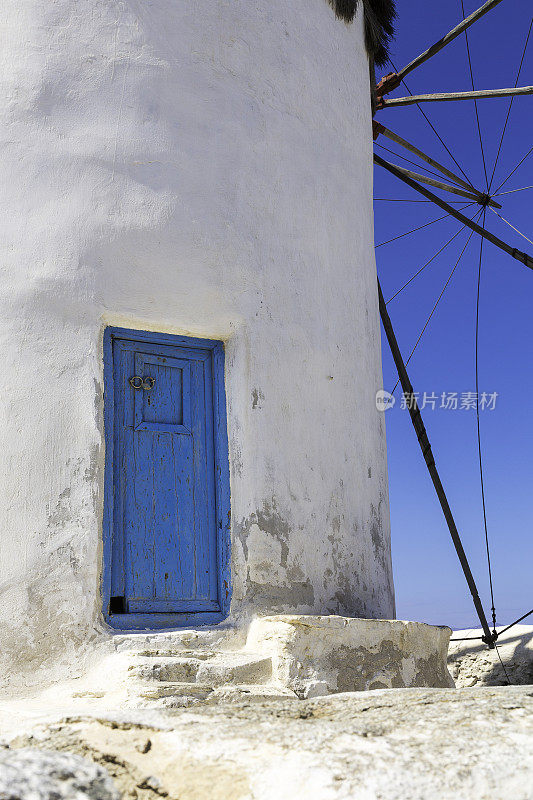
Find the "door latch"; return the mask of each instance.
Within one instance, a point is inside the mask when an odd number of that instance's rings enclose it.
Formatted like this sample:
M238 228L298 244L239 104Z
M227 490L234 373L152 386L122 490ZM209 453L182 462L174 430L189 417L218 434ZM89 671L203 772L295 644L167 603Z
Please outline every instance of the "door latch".
M129 379L130 385L135 389L142 389L146 391L150 391L155 384L155 379L152 377L143 378L139 376L134 376Z

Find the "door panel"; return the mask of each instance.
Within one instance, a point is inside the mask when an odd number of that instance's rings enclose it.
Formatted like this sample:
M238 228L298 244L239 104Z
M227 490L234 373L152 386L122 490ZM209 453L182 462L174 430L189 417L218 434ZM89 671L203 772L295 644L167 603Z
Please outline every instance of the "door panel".
M115 338L113 342L115 423L114 513L115 517L112 560L111 595L124 597L124 614L166 614L220 611L217 551L217 509L216 498L212 352L205 349L153 344Z
M190 433L190 376L191 362L179 359L143 353L135 353L135 375L153 383L153 387L135 391L135 429L177 433Z

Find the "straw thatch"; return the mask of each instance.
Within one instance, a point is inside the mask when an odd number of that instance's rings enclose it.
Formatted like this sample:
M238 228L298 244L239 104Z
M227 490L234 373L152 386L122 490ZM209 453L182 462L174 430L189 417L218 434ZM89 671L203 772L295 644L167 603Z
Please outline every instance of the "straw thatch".
M396 15L395 6L395 0L363 0L365 20L365 28L366 44L369 52L373 57L377 66L382 66L387 62L389 44L394 32L394 20ZM349 23L354 19L359 0L328 0L338 17Z

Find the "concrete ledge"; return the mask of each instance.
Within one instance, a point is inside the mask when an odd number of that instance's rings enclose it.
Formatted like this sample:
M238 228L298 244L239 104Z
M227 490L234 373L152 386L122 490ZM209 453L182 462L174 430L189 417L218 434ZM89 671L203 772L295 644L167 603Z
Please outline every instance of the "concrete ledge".
M301 698L344 692L389 688L419 687L452 688L454 684L446 665L448 645L451 631L448 627L438 627L415 622L347 618L335 616L282 615L257 618L250 626L246 648L272 657L273 681L292 690Z

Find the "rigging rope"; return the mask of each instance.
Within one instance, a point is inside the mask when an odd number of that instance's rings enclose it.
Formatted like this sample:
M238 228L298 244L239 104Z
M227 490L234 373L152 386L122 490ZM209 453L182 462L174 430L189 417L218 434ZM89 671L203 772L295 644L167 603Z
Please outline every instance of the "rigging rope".
M530 239L500 214L497 212L492 208L490 209L504 222L509 226L517 233L525 239L532 244L533 244L533 240Z
M514 95L510 100L505 121L502 132L496 157L488 189L488 193L490 193L501 151L502 146L514 100ZM532 17L522 54L520 63L514 86L517 87L528 45L533 25L533 17Z
M398 236L375 245L376 249L385 245L396 241L402 238L429 226L450 216L449 213L437 218L436 218L425 224L416 228L406 232ZM458 210L462 211L474 205L473 202L467 204Z
M399 295L421 272L434 261L434 260L467 226L464 224L451 238L447 240L445 244L420 268L413 274L409 280L400 287L397 291L386 303L386 306Z
M430 203L433 201L429 200L408 199L402 198L382 198L374 197L373 199L374 201L393 202L398 202L421 203ZM453 204L460 204L464 201L452 201L448 200L448 203ZM527 188L533 188L533 187L524 187Z
M504 672L506 678L508 683L508 685L512 685L506 669L500 654L499 651L498 647L495 643L495 649L499 660Z
M485 500L484 476L480 427L479 400L479 322L480 300L480 291L484 240L481 236L479 256L477 285L476 306L475 333L475 369L476 409L477 433L478 453L481 493L483 516L484 528L489 580L493 629L496 630L496 613L494 597L492 571ZM483 227L485 226L486 208L483 211Z
M499 634L500 636L507 631L518 624L522 621L529 616L533 615L533 609L528 612L520 617L501 631L500 632Z
M474 186L465 172L457 161L448 147L420 105L417 102L416 106L448 154L452 159L468 183L475 191ZM401 80L410 96L414 96L404 79ZM389 58L389 62L397 74L399 72L390 58Z
M477 100L474 100L475 113L477 125L478 134L480 145L483 165L487 192L488 194L488 189L489 183L482 137L481 128L478 109ZM474 79L470 51L468 33L466 29L464 32L465 36L467 55L472 88L472 91L475 91ZM465 19L464 0L460 0L463 16L463 20Z
M425 331L426 330L433 315L460 262L465 251L475 231L471 231L467 240L445 284L436 301L417 340L408 357L405 361L405 366L408 365ZM400 382L399 378L390 394L394 394L395 391ZM478 219L482 212L481 210L477 215Z
M456 638L454 639L452 638L448 641L453 642L474 641L479 641L483 640L483 636L475 636L477 637L472 637Z
M532 186L528 186L507 191L498 193L492 197L505 195L509 194L523 191L529 189L533 189L533 184Z
M533 615L533 609L532 609L526 613L510 624L501 630L498 634L499 638L500 637L509 630L514 627L529 616ZM471 641L481 640L484 638L480 636L472 637L450 639L450 642Z
M497 188L494 194L498 193L505 184L509 179L518 169L533 151L533 147L527 152L508 176L500 184Z

